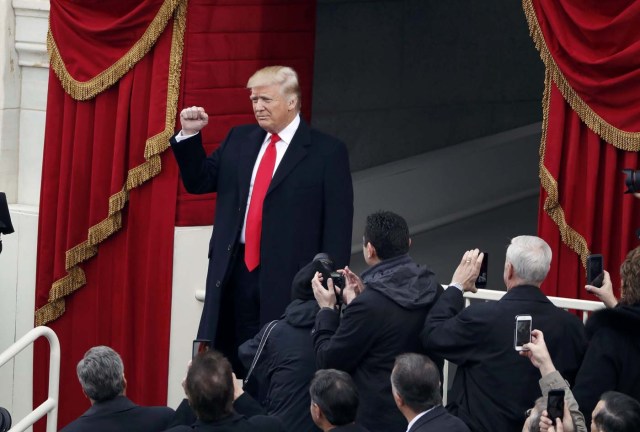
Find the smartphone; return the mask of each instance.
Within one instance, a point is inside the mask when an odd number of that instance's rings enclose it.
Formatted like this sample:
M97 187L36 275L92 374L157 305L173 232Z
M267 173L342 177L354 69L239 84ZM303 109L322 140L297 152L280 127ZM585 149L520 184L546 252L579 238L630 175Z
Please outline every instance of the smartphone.
M203 352L207 351L212 348L211 341L209 340L201 339L197 339L193 341L192 352L192 358L194 358L199 354Z
M599 288L602 287L604 275L603 262L603 256L600 254L594 254L587 257L587 271L586 280L588 285L591 285Z
M555 420L558 418L562 419L564 414L564 396L565 394L564 389L553 389L549 391L548 396L547 410L548 416L553 422L555 425Z
M520 351L527 350L522 347L526 344L531 342L532 320L531 315L517 315L515 323L514 340L514 347L516 351Z
M487 284L488 257L488 253L486 252L481 252L484 254L479 274L474 285L478 288L485 288Z

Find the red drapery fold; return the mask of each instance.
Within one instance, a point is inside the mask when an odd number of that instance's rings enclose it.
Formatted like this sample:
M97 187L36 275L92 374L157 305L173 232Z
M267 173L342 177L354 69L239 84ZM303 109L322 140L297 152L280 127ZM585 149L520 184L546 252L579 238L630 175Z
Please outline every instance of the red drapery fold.
M180 69L187 2L155 2L159 7L147 8L147 20L131 12L117 0L101 2L104 9L84 8L82 4L52 1L50 45L66 54L55 59L59 52L50 52L52 69L49 82L40 210L36 286L36 324L49 324L59 336L62 350L59 425L66 425L89 407L75 376L75 366L86 350L100 344L112 346L123 356L128 384L127 394L140 403L158 405L166 404L173 246L177 169L170 154L162 154L174 129L179 90ZM155 40L134 41L119 52L128 59L126 67L120 67L113 49L106 56L113 65L111 78L116 77L115 84L105 86L104 78L93 66L100 55L99 45L90 56L85 50L64 49L78 43L80 29L97 27L106 32L109 18L113 19L115 28L127 28L126 21L135 15L134 23L149 23L147 27L157 25L156 17L165 11L171 5L170 18L161 29L155 27ZM46 399L48 346L38 342L34 357L34 406ZM85 82L78 82L68 72L81 70L84 61L86 70L99 74ZM132 57L132 52L149 43L140 58ZM74 26L74 32L61 31ZM62 69L57 61L69 66ZM106 10L112 15L99 15ZM115 12L127 14L119 18Z
M543 288L547 294L576 298L595 299L584 290L585 278L584 264L589 253L602 253L615 285L619 285L618 268L627 252L639 244L635 233L640 226L640 207L634 198L624 194L623 168L639 168L640 132L640 111L636 107L640 89L640 38L636 24L640 18L640 4L631 0L606 2L566 0L523 0L523 5L534 41L546 66L545 92L543 100L543 132L540 157L541 200L538 231L555 250L551 270Z

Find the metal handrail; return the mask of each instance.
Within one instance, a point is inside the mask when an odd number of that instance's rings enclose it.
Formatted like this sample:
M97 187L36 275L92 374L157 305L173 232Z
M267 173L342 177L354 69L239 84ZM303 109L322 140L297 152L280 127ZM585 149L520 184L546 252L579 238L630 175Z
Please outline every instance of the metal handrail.
M10 429L9 432L20 432L24 431L30 427L41 418L47 415L47 421L46 432L57 432L57 426L59 385L60 363L60 346L58 338L54 331L48 327L41 326L33 329L0 354L0 367L16 356L27 347L33 343L40 337L44 337L48 340L50 347L49 378L48 398L35 409Z
M586 322L590 313L605 307L602 302L596 301L583 300L548 296L548 299L556 306L566 310L570 309L582 312L582 318L584 324ZM487 289L478 289L476 293L464 292L465 303L465 307L468 307L472 301L499 301L506 293L506 291L502 291ZM445 360L443 374L443 403L446 407L448 396L449 370L449 362Z

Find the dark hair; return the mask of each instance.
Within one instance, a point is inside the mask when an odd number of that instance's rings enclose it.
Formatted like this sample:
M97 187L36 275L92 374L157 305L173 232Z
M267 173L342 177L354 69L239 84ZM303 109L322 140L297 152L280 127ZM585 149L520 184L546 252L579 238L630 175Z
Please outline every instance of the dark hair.
M416 413L422 412L442 403L440 392L440 377L438 368L430 358L424 355L412 353L408 353L397 356L391 376L391 382L395 392L399 394L410 409Z
M640 402L629 396L618 392L608 391L603 394L600 399L604 404L601 410L594 416L593 421L602 432L636 432L640 430Z
M328 422L335 426L340 426L352 423L355 421L357 411L359 403L359 398L357 389L350 375L346 372L333 369L327 369L325 370L318 370L315 374L310 385L310 397L312 402L318 405Z
M231 364L220 352L212 350L200 353L193 360L188 372L185 385L185 390L191 406L200 420L204 422L212 422L232 414L232 409L234 390Z
M408 226L404 218L394 213L387 211L379 211L367 216L364 238L365 245L369 242L374 246L377 256L382 260L393 258L407 253L409 249L409 233Z
M629 252L626 257L620 268L620 274L623 285L622 294L620 299L620 303L630 305L635 304L640 302L640 247L637 247Z

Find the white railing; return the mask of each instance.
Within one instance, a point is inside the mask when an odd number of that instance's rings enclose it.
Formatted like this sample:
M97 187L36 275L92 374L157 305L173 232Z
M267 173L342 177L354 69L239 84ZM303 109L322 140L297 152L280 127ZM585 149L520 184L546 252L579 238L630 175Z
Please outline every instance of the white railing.
M549 296L548 299L556 306L566 310L570 309L582 312L582 317L583 323L586 323L590 313L605 307L602 302L596 301L583 300ZM477 293L466 292L464 295L465 299L465 307L468 307L472 302L483 301L499 301L506 293L506 291L502 291L487 289L478 289ZM443 403L446 407L448 397L449 375L449 362L445 360L443 374Z
M9 432L22 432L30 427L41 418L47 415L47 421L46 432L57 432L57 426L58 401L59 387L60 357L60 344L55 332L48 327L41 326L33 329L0 354L0 367L13 358L40 337L45 337L49 342L50 348L49 379L48 398L40 405L10 429Z

